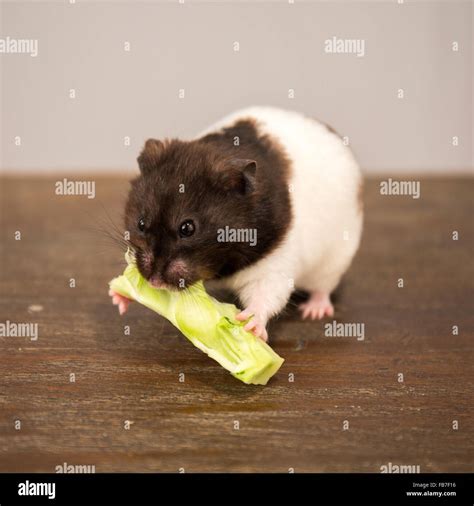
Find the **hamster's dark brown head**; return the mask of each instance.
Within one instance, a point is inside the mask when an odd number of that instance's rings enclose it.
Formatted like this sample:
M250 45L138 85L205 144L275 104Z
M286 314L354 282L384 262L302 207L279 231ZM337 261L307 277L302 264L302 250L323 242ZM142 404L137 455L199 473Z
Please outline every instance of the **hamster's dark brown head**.
M198 141L186 142L174 140L164 142L149 139L138 159L141 174L132 182L125 212L126 227L130 234L130 242L135 251L138 269L153 286L172 288L184 288L201 279L206 280L229 275L257 260L269 246L266 236L260 237L258 229L261 219L266 220L261 208L265 199L259 199L259 183L257 162L253 159L239 158L218 150L213 146Z

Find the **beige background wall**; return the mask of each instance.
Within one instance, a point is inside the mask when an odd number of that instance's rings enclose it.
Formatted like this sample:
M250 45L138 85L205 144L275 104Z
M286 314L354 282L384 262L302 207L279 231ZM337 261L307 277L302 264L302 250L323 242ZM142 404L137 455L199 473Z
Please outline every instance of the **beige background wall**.
M469 1L374 2L367 1L305 2L259 2L179 1L103 2L2 2L1 7L1 36L39 40L39 55L35 58L25 54L2 54L1 166L5 171L134 170L137 153L146 137L189 136L233 109L252 104L269 104L295 109L324 120L346 135L365 170L375 172L468 172L473 168L472 133L472 45L473 4ZM333 37L364 40L365 56L325 53L325 40ZM452 51L452 42L459 42L459 51ZM397 98L399 88L404 89L404 99ZM179 99L179 89L185 89L185 98ZM294 89L294 99L288 98L288 89ZM459 146L453 146L453 136L459 137ZM21 137L21 146L14 145L16 136ZM130 147L123 144L127 135L131 140ZM68 98L72 87L77 98ZM124 51L125 43L130 42L130 51ZM241 51L233 51L237 40Z

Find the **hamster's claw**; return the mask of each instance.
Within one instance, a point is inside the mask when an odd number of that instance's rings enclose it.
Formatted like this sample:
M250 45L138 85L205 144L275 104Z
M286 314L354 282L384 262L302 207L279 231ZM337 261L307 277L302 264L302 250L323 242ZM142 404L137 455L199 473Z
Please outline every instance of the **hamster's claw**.
M122 315L127 311L129 303L131 302L131 300L112 290L109 290L108 294L112 297L112 302L113 304L118 306L120 316L121 315Z

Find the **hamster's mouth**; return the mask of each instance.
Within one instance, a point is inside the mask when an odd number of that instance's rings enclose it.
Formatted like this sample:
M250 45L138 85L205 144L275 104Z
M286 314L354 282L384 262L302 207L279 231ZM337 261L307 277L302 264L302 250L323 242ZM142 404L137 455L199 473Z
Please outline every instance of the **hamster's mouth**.
M165 283L160 279L156 277L152 277L146 280L148 281L148 282L151 287L161 289L170 289L171 287L166 283Z
M152 277L147 280L150 286L157 289L162 289L170 291L180 291L184 290L189 287L193 283L189 283L185 280L180 280L180 282L176 284L170 283L164 281L160 278Z

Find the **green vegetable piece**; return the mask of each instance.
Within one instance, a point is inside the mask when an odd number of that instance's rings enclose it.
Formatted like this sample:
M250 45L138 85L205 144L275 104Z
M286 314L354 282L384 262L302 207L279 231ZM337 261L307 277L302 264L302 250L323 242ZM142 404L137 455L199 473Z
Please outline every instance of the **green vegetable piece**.
M112 290L128 298L136 301L165 317L185 335L194 345L216 361L238 379L247 384L265 385L281 366L284 360L269 347L263 340L244 330L244 322L236 321L235 316L239 311L235 305L219 302L207 293L201 280L185 290L175 291L154 288L142 277L135 264L132 255L127 253L126 257L128 264L123 274L115 278L109 283Z

